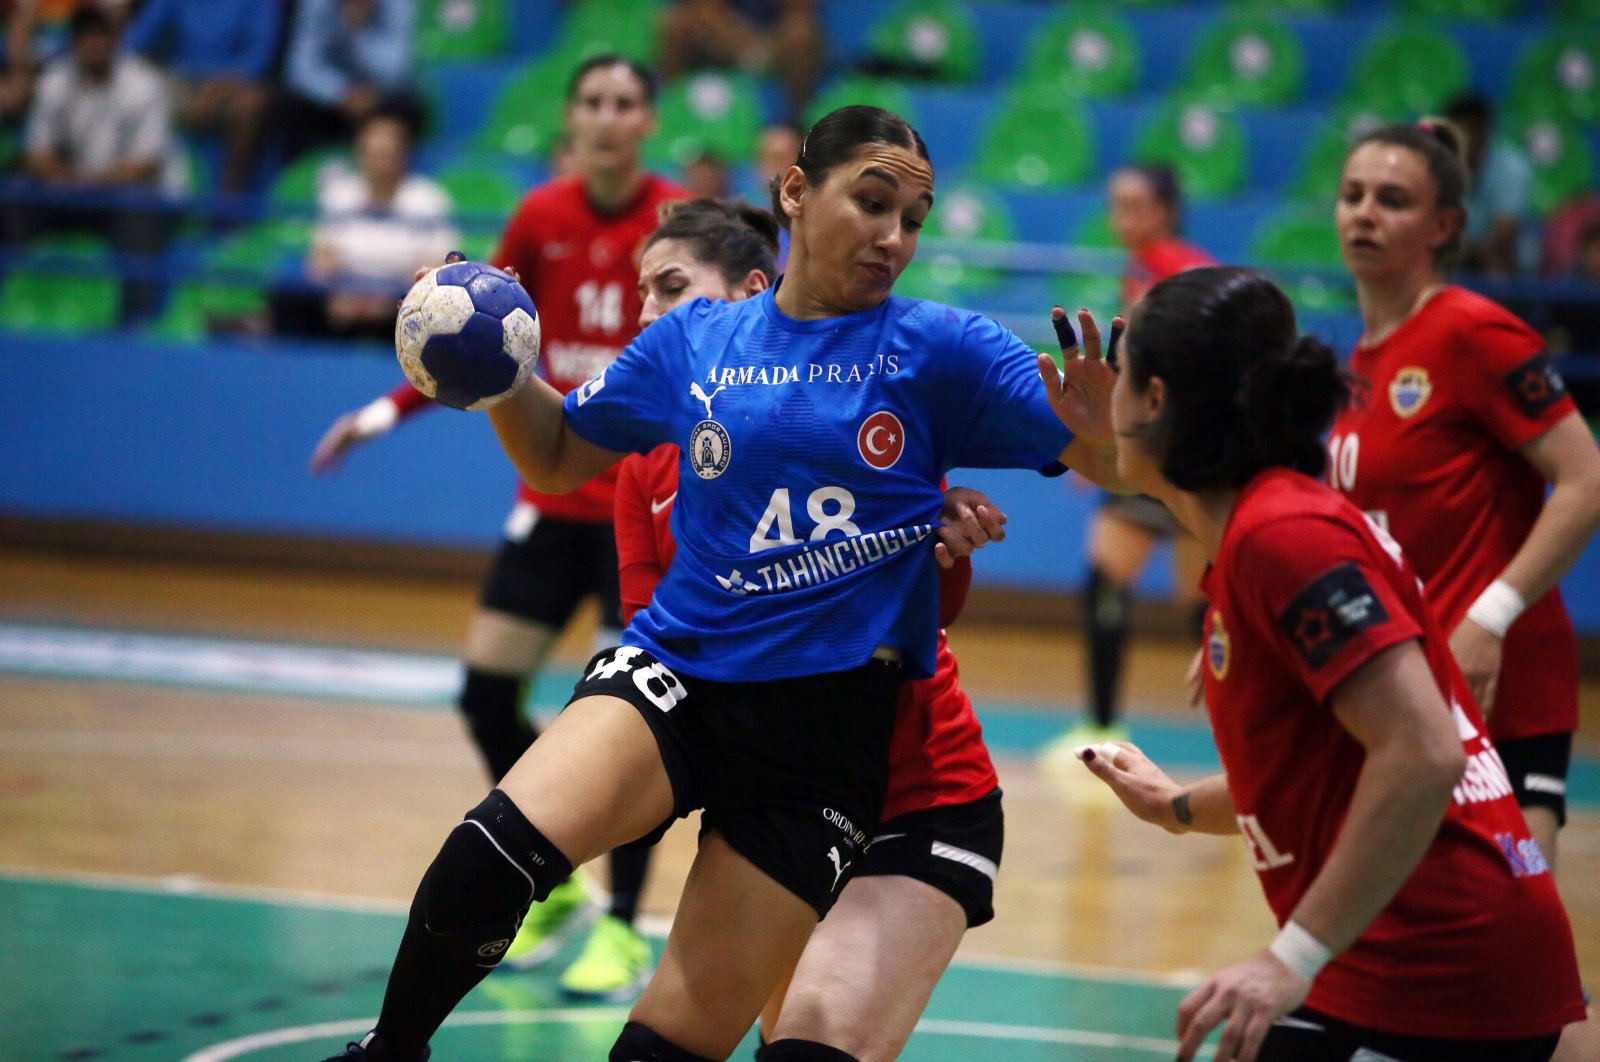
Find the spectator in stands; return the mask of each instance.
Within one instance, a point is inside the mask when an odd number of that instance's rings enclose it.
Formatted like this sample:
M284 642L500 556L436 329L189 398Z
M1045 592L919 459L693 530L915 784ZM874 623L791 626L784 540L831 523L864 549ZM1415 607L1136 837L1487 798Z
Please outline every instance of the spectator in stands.
M342 337L371 336L385 340L393 335L397 297L406 291L418 266L440 261L459 241L459 233L450 220L452 205L446 192L435 181L409 171L412 131L404 115L380 111L366 118L356 138L357 171L339 170L329 177L319 192L319 217L306 274L323 288L300 304L292 294L274 298L286 318L302 312L299 324L287 320L285 330Z
M144 61L118 52L118 36L111 17L97 6L87 5L74 12L69 25L70 54L50 64L40 79L26 134L24 174L3 208L6 243L22 244L46 230L85 229L106 234L118 251L130 256L121 312L125 322L140 319L155 311L160 292L150 258L163 250L174 215L164 209L159 197L181 195L184 189L183 167L174 150L171 105L162 76Z
M128 28L126 47L165 65L173 76L176 114L182 127L220 136L226 145L220 184L224 191L237 193L247 190L252 179L269 98L268 79L278 52L282 26L282 0L145 0Z
M1486 98L1471 93L1454 99L1446 109L1446 115L1465 134L1470 187L1466 202L1467 216L1461 264L1464 268L1506 277L1521 271L1523 263L1522 238L1530 211L1532 172L1528 159L1516 145L1494 135L1492 106Z
M290 157L319 144L349 138L375 111L404 112L415 127L421 114L410 77L416 19L416 0L299 0L290 39L286 73L287 92L279 125L287 136L286 150Z
M1600 285L1600 220L1596 220L1587 225L1579 236L1577 253L1574 260L1572 274L1577 279L1596 285Z
M813 91L824 58L824 42L814 0L677 0L664 14L661 30L661 69L667 79L702 66L735 67L753 73L771 73L783 83L791 120L799 121Z

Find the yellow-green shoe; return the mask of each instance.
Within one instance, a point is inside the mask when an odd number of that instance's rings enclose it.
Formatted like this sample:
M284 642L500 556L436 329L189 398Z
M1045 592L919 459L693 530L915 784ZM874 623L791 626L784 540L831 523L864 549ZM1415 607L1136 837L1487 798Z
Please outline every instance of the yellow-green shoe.
M1119 724L1104 727L1088 722L1082 722L1070 729L1045 745L1038 755L1039 766L1047 773L1053 776L1075 778L1086 773L1077 758L1076 750L1083 746L1111 742L1123 742L1129 740L1127 729Z
M580 879L575 875L551 891L546 900L531 907L503 960L503 965L518 970L532 969L549 960L559 949L564 941L586 925L597 913Z
M581 955L566 969L560 979L560 986L567 995L610 1002L623 1002L635 997L648 979L652 964L652 953L648 941L625 921L608 914L596 919Z

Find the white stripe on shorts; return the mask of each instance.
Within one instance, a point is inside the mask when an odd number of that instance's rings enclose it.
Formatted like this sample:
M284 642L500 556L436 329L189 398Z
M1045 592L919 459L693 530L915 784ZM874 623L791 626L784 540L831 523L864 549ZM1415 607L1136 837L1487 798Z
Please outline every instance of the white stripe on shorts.
M1565 780L1555 776L1531 773L1524 776L1523 783L1526 790L1546 793L1563 797L1568 789Z
M938 841L933 841L930 853L935 856L948 859L968 866L980 872L993 882L997 873L997 867L994 862L976 853L955 847Z

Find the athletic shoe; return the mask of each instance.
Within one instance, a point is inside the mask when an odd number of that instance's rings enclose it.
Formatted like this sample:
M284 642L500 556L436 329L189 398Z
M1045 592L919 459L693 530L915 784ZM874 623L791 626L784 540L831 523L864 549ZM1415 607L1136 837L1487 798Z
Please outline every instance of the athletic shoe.
M627 922L608 914L596 920L581 954L566 970L560 979L561 988L569 995L612 1002L626 1001L636 996L648 979L651 968L651 949L649 943Z
M1119 724L1104 727L1088 722L1082 722L1046 744L1038 755L1039 766L1048 773L1068 776L1084 770L1075 752L1082 746L1110 742L1124 742L1130 739L1125 727Z
M370 1032L359 1042L349 1042L343 1052L327 1058L322 1062L427 1062L431 1054L431 1047L424 1047L421 1054L406 1058L390 1050L377 1036L375 1032Z
M549 960L567 939L593 919L596 911L579 876L573 875L554 889L544 901L531 907L516 937L508 948L502 965L519 970L532 969Z

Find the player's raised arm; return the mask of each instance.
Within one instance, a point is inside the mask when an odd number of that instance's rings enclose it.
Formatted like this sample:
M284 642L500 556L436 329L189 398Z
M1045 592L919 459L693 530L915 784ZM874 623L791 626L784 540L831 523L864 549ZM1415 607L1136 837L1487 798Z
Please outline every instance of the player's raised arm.
M1109 363L1109 350L1103 349L1099 327L1088 310L1080 309L1077 315L1084 339L1080 345L1061 306L1053 307L1052 320L1061 346L1062 362L1059 370L1050 355L1039 354L1039 370L1051 405L1064 424L1073 431L1074 437L1059 455L1059 462L1102 488L1117 493L1133 493L1117 472L1115 444L1110 421L1110 398L1117 372ZM1113 319L1112 345L1122 328L1122 318Z
M585 440L570 428L563 412L563 396L536 375L487 412L503 448L525 482L535 490L545 493L562 493L578 488L626 456L619 452L601 448Z

